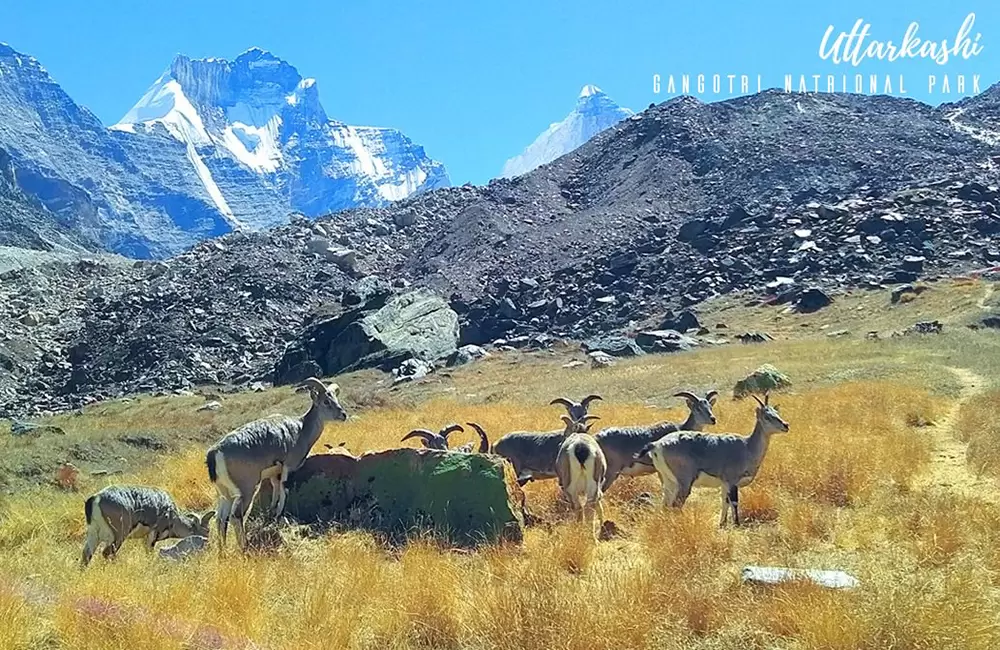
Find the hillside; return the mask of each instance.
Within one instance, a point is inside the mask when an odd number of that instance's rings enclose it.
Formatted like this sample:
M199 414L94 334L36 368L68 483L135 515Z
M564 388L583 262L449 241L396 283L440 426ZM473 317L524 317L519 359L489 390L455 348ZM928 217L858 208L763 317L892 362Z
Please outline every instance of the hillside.
M598 542L570 521L549 480L527 486L528 506L541 522L527 530L523 545L456 552L427 539L389 547L367 533L285 526L270 548L245 560L214 553L177 565L146 555L138 541L127 542L114 564L97 560L82 575L76 565L83 539L83 496L112 481L165 486L186 508L210 508L214 496L204 474L204 447L224 431L252 417L304 409L305 398L286 388L230 395L150 396L102 404L44 421L63 430L24 437L0 436L3 472L15 490L0 501L0 575L0 645L10 647L166 649L179 647L366 648L371 646L530 649L784 647L808 650L835 647L993 647L1000 639L995 622L1000 609L996 487L1000 468L996 405L1000 376L997 334L959 327L996 306L992 283L940 281L909 302L890 306L886 292L852 292L826 311L798 315L777 307L749 307L729 296L704 307L705 321L774 331L776 342L622 360L614 368L565 367L583 355L571 347L531 353L510 352L392 389L370 371L338 377L350 421L329 424L314 453L343 442L351 452L395 447L405 430L452 421L478 420L494 438L506 429L550 427L558 412L546 404L553 395L600 393L601 427L683 417L671 395L678 390L721 390L716 431L748 431L752 406L728 396L734 380L763 363L773 363L789 375L793 387L772 397L792 429L774 438L757 479L740 493L744 527L718 529L718 491L699 488L681 512L660 511L656 477L620 480L606 495L605 514L619 528L619 537ZM772 588L740 584L740 570L749 564L847 570L862 586L846 593L798 583ZM945 321L944 333L871 340L827 332L901 329L916 319ZM55 487L56 469L67 460L81 469L76 492ZM222 403L218 410L200 409L209 399ZM152 566L159 588L147 588Z

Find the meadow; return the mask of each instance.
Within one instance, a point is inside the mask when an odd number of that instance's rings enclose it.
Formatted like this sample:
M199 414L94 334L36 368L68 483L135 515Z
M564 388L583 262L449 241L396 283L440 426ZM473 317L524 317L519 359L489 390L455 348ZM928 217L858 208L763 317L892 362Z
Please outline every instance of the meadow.
M600 393L605 399L591 408L604 425L683 419L686 414L673 392L720 390L715 431L749 432L753 424L753 401L729 398L733 382L763 363L772 363L791 377L794 387L771 398L792 430L775 436L758 479L741 493L742 528L718 528L719 491L698 489L680 512L659 508L657 478L619 479L606 496L605 515L621 529L621 537L598 542L559 505L554 480L527 486L528 507L543 522L526 530L524 543L459 552L419 536L403 547L389 547L363 533L287 534L280 548L246 557L210 553L176 565L148 556L137 542L128 542L114 563L97 559L84 573L77 568L84 535L83 499L113 481L164 486L185 508L206 509L214 503L203 462L206 443L248 419L276 412L301 413L308 399L284 387L261 393L219 394L220 411L198 411L206 396L145 396L50 418L67 433L31 440L0 435L0 464L7 487L0 502L0 648L441 648L456 649L747 648L990 648L1000 643L1000 491L1000 335L962 327L989 305L982 282L936 285L913 302L889 307L886 291L847 295L819 314L800 315L723 300L706 307L703 323L725 322L730 330L765 329L778 339L768 344L711 346L696 352L622 360L614 368L563 367L583 354L569 346L531 354L503 353L463 368L436 373L420 383L390 389L376 372L339 377L351 421L329 424L313 453L342 442L353 452L394 447L407 430L471 420L481 423L493 438L512 429L555 429L561 409L547 405L550 398ZM862 582L858 590L834 591L803 583L758 588L740 583L740 569L749 564L847 570ZM865 338L866 330L888 330L935 317L947 325L942 335ZM56 467L67 459L82 469L79 491L60 489L52 481Z

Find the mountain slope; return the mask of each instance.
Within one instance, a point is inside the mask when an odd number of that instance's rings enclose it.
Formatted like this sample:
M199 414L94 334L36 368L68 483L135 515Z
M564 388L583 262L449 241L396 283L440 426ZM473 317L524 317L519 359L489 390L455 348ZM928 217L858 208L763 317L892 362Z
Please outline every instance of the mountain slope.
M504 165L502 176L508 178L522 175L576 149L597 134L633 114L631 110L620 107L596 86L586 85L581 91L574 109L563 121L553 124L519 155L508 160Z
M158 257L179 251L204 238L231 230L192 175L183 173L184 147L164 134L152 133L145 137L110 133L92 113L74 103L34 58L17 52L6 45L0 45L0 138L0 144L9 154L20 188L58 216L63 224L85 239L99 242L103 248L135 257Z
M449 185L443 165L428 158L422 149L396 130L370 127L355 127L330 119L320 103L315 79L303 78L292 65L256 47L231 60L178 57L131 110L112 129L136 134L162 129L185 146L188 162L216 207L235 227L264 228L284 222L292 210L314 217L352 207L384 205L417 192Z

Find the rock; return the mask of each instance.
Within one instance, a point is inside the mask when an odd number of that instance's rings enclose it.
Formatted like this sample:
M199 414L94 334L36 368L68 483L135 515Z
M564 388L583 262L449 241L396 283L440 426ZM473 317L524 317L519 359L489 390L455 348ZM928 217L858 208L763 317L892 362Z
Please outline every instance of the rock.
M935 320L931 321L918 322L906 330L907 333L928 334L940 334L943 330L943 325L939 321Z
M412 358L406 360L398 367L392 370L394 378L394 384L419 379L425 377L434 370L434 366L430 363L420 359Z
M757 343L763 343L774 340L772 336L765 332L750 331L735 335L735 338L744 344Z
M817 213L820 218L834 220L849 216L849 212L847 209L837 206L827 205L823 204L817 208Z
M591 361L591 365L593 369L608 368L614 366L616 363L615 358L608 354L602 351L595 351L587 354Z
M636 344L646 352L668 352L689 351L699 346L698 341L692 338L673 330L651 330L638 332L635 339Z
M908 272L919 273L923 271L923 266L926 258L922 256L907 255L904 258L902 266L903 270Z
M741 399L752 394L763 396L766 392L780 390L791 386L791 381L787 376L770 364L765 364L743 379L739 380L733 387L733 399Z
M692 329L701 329L701 323L695 314L689 310L685 310L676 316L673 312L666 312L657 329L664 330L674 330L682 333Z
M712 229L713 225L711 221L704 219L694 219L681 225L678 231L677 239L683 242L691 242Z
M65 435L65 431L60 427L52 425L45 425L24 421L13 420L10 426L10 433L15 436L21 436L28 435L39 436L44 434Z
M823 587L834 589L853 589L860 586L860 582L852 576L842 571L819 570L813 569L796 569L777 567L747 566L741 571L741 578L744 583L762 585L775 585L790 582L807 581Z
M1000 316L994 315L984 317L981 321L981 326L984 327L994 329L1000 329Z
M373 306L377 301L380 306L384 304L392 294L392 289L389 284L376 275L369 275L360 279L349 288L344 290L341 299L341 304L346 308L351 308L366 304Z
M26 326L33 327L38 326L41 322L41 317L37 313L31 312L27 312L21 316L18 320L20 323Z
M890 302L893 304L899 303L905 294L919 295L928 289L926 287L921 285L905 284L894 288L891 292L890 297Z
M639 345L632 339L619 334L608 334L591 338L583 342L582 346L585 351L590 352L600 351L615 357L623 357L640 356L646 354Z
M521 542L523 535L523 514L524 494L517 485L511 466L501 458L490 454L469 454L423 449L401 448L367 453L358 458L345 453L313 455L289 478L286 512L303 523L334 523L384 534L396 541L403 541L415 532L430 533L458 546L475 546L502 541Z
M796 310L801 313L811 313L830 305L833 299L821 289L813 287L802 292L795 303Z
M217 411L222 408L222 404L218 401L213 400L206 403L197 409L199 411Z
M578 367L585 365L583 361L577 360L573 360L561 365L561 367L566 369L570 369ZM594 353L597 354L603 354L601 353Z
M488 357L489 353L484 349L477 345L469 344L460 347L453 352L447 359L446 365L450 367L459 366L463 365Z
M169 546L162 547L157 551L160 558L176 561L183 561L195 556L203 552L208 548L209 540L203 536L193 535L184 538Z
M276 384L295 383L310 375L327 376L362 368L380 367L389 370L411 358L432 362L446 357L456 350L459 337L458 316L443 299L424 291L415 291L393 297L377 310L359 308L334 317L322 318L307 326L296 342L288 347L274 370Z

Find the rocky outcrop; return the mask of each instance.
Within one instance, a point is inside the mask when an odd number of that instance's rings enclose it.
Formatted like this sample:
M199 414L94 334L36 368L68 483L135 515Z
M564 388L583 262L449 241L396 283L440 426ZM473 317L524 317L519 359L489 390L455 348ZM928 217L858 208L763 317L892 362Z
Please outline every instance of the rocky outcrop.
M422 449L403 448L365 454L359 457L338 453L311 456L289 479L286 512L303 523L326 523L348 528L359 528L387 535L390 539L401 540L413 534L432 533L456 545L469 546L499 541L521 541L523 528L523 495L508 464L497 456Z
M410 359L431 362L447 357L456 350L459 337L458 316L443 299L424 291L415 291L388 298L381 296L361 307L333 317L319 319L306 327L299 339L290 346L276 366L274 374L275 382L281 384L297 382L309 376L326 376L355 369L377 367L389 370Z

